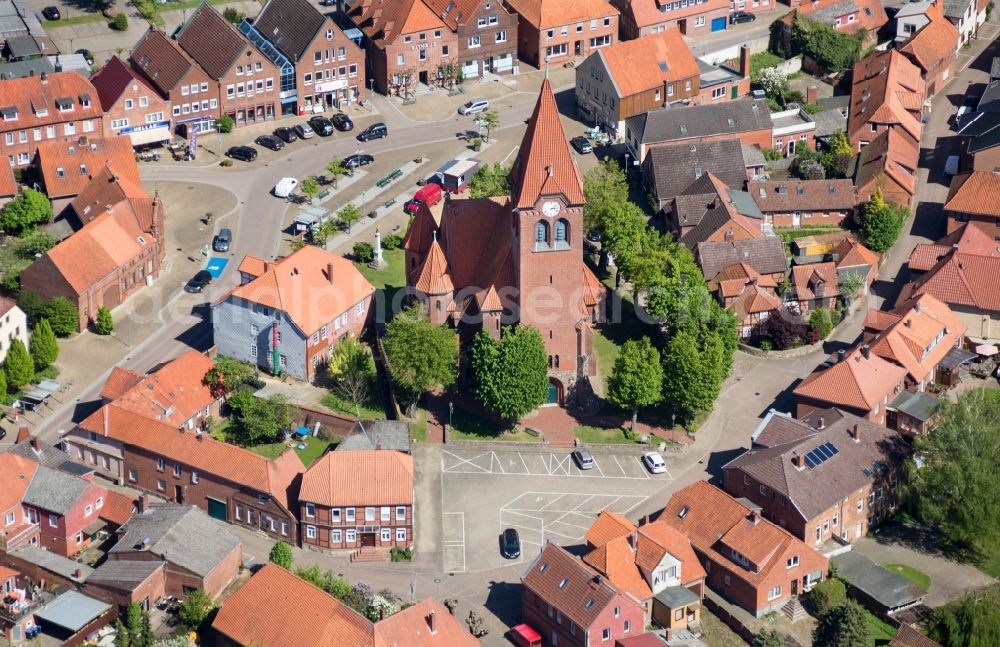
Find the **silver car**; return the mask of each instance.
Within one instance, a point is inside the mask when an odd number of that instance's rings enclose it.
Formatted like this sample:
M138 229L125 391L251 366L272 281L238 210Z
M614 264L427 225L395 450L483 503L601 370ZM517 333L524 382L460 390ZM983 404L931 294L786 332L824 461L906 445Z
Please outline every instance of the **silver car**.
M489 108L489 101L484 98L478 98L472 100L461 106L458 110L459 114L464 115L469 115L481 112L486 112Z
M581 470L587 470L592 469L594 465L594 461L590 451L586 448L577 448L572 453L573 458Z
M308 123L305 122L295 125L295 131L300 139L308 139L314 137L314 132L311 126Z

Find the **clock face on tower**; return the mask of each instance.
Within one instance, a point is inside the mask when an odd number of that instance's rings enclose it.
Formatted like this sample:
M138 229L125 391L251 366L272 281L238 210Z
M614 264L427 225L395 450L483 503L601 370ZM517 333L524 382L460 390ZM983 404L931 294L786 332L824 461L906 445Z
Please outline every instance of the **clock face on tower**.
M547 201L542 206L542 213L546 216L553 217L559 214L561 208L559 203L554 201Z

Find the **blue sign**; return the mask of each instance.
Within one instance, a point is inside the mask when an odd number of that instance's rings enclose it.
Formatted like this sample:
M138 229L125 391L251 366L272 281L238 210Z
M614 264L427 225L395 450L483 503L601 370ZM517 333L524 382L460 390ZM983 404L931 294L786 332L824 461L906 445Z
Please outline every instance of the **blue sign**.
M215 280L219 278L229 261L227 258L214 257L214 256L209 259L206 269L212 276Z
M119 132L124 135L136 133L163 128L169 128L170 121L159 121L157 122L143 124L124 128Z

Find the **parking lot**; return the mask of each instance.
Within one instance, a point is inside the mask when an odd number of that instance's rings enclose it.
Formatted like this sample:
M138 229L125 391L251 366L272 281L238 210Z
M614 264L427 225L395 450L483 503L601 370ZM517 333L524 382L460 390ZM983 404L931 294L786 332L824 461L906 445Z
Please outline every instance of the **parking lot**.
M442 543L443 569L447 572L481 571L512 563L499 555L499 536L504 528L517 528L522 544L520 562L531 562L547 540L567 547L583 543L583 536L601 510L608 509L624 514L671 481L671 457L666 455L667 473L651 475L642 464L638 453L616 452L594 452L594 468L580 471L569 452L542 448L505 449L494 447L446 449L441 453L442 489Z

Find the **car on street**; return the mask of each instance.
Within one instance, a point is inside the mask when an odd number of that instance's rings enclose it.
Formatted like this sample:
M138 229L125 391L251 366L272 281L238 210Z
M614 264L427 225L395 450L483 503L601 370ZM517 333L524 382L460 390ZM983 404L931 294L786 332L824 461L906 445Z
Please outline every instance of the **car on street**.
M95 60L93 55L91 51L87 49L79 49L74 53L81 55L84 59L88 65L94 65Z
M331 136L334 132L334 127L330 119L320 115L317 115L309 119L309 124L314 132L322 136Z
M665 473L666 471L666 465L661 455L657 452L647 452L642 455L642 461L648 471L654 474Z
M295 178L291 177L284 177L278 181L273 190L273 192L276 197L285 198L289 197L298 185L299 181Z
M295 126L294 129L300 139L308 139L314 137L314 132L312 128L309 123L300 123Z
M217 235L213 238L212 247L215 252L227 252L229 251L232 238L232 231L228 228L222 228Z
M959 168L959 155L951 155L947 157L944 169L946 175L953 176L958 174Z
M257 156L257 150L249 146L235 146L228 149L226 154L229 158L246 162L251 162L255 160Z
M352 130L354 126L352 121L345 113L336 113L331 119L333 126L339 131L348 131Z
M471 100L458 108L459 115L469 115L487 111L489 108L489 101L485 97Z
M199 270L188 282L185 286L184 290L189 293L201 293L205 287L211 283L212 275L206 270Z
M1 441L4 437L5 438L7 432L3 429L0 429L0 439Z
M591 142L585 137L581 136L577 136L572 138L570 142L577 151L581 154L588 154L593 152L593 148Z
M344 166L348 168L356 168L373 163L374 161L374 156L367 154L354 154L343 159Z
M286 143L291 143L298 140L298 136L296 133L294 128L284 127L279 127L273 131L273 135Z
M594 459L588 448L577 448L572 453L573 458L581 470L588 470L593 468L594 464Z
M61 15L59 9L54 6L48 6L42 9L42 16L47 20L52 21L56 21L61 19Z
M738 24L752 22L756 20L756 15L752 13L743 11L735 11L730 16L730 24Z
M521 553L521 546L519 536L517 530L513 528L508 528L503 531L501 538L501 552L503 556L508 559L516 559L520 557Z
M358 141L366 142L375 139L384 138L388 136L388 129L384 123L379 122L370 125L359 133L357 136Z
M262 135L255 138L255 143L265 148L275 151L279 151L283 149L286 144L280 139L273 135Z

